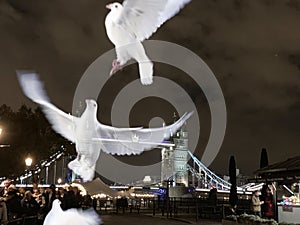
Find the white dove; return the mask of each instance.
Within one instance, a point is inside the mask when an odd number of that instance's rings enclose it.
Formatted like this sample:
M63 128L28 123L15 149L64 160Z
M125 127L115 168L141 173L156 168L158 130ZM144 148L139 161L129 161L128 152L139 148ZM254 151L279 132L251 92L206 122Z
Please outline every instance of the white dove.
M111 10L106 17L105 24L107 35L111 42L115 45L117 57L117 59L113 61L111 75L114 73L129 60L133 58L139 63L139 71L141 83L144 85L150 85L153 81L153 65L152 63L146 54L143 46L141 42L148 38L165 22L179 12L182 7L192 0L124 0L123 5L117 2L109 4L106 7Z
M79 175L85 180L89 181L93 179L94 175L95 165L100 153L100 149L107 153L121 155L139 154L146 150L150 150L159 145L164 145L168 146L172 144L162 142L168 138L179 129L192 114L194 112L186 113L177 121L171 125L159 128L117 128L99 123L97 119L97 102L91 99L86 99L86 109L79 118L66 113L51 104L43 88L42 84L35 73L24 74L18 73L19 82L26 96L40 105L47 118L51 124L53 129L67 139L76 144L76 150L78 154L77 158L68 164L69 168Z
M102 222L100 218L96 212L92 209L89 209L85 210L72 208L65 211L62 210L60 204L62 203L57 199L55 199L52 204L52 208L50 212L47 215L44 221L43 225L100 225Z

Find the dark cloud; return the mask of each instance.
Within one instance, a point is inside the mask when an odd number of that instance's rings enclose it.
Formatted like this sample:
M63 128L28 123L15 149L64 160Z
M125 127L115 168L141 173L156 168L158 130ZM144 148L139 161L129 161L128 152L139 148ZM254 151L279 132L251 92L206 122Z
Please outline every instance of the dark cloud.
M300 35L300 26L300 0L194 0L175 17L161 27L152 39L174 42L190 49L200 56L210 67L216 76L223 90L228 109L228 125L225 140L220 152L211 167L219 173L227 169L227 162L230 155L235 155L238 167L245 173L249 174L259 166L260 149L265 146L268 150L271 163L297 154L299 144L299 123L300 51L299 47ZM0 60L1 76L0 103L5 103L16 109L23 103L34 105L24 97L18 85L15 75L15 69L33 69L39 72L52 101L65 110L71 111L73 95L77 84L83 73L96 58L113 47L105 35L104 19L107 12L104 6L110 1L80 0L76 1L66 0L39 1L3 0L0 4ZM191 81L179 81L181 75L168 75L173 79L185 87L198 105L199 109L205 107L203 119L210 122L204 97ZM120 88L110 89L114 84L112 80L103 91L103 95L107 96L108 102L103 104L104 111L100 112L106 122L110 120L106 111L110 110L113 98ZM130 74L125 78L118 77L112 78L122 86L137 76L136 69L126 68L124 73ZM198 149L205 147L210 123L204 123L204 131ZM156 64L156 71L162 68Z

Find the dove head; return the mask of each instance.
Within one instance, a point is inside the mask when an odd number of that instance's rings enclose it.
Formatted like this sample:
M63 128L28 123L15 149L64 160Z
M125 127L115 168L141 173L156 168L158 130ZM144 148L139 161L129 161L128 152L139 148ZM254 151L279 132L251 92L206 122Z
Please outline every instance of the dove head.
M86 99L86 103L87 107L88 110L96 112L97 110L97 102L95 100L91 99Z
M106 4L106 8L110 9L112 11L118 11L122 9L123 7L120 3L116 2L112 3L111 3L107 5Z
M55 199L52 204L53 211L54 210L60 210L61 209L60 204L61 206L61 201L57 199Z

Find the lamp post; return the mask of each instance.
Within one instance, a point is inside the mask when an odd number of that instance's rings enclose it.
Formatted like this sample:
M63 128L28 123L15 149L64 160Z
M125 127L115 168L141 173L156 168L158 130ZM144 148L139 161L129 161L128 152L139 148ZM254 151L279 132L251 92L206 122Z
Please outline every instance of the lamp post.
M171 217L170 207L171 209L170 204L170 187L174 181L172 180L174 179L170 178L166 180L165 181L167 185L166 194L166 204L167 214L167 218L169 218L169 213Z
M33 160L29 155L25 160L25 164L27 169L28 169L29 171L32 164ZM31 171L32 175L32 180L33 178L33 171ZM27 181L26 184L27 186Z
M10 147L10 145L8 145L0 144L0 148ZM3 128L0 127L0 137L2 133L3 132Z

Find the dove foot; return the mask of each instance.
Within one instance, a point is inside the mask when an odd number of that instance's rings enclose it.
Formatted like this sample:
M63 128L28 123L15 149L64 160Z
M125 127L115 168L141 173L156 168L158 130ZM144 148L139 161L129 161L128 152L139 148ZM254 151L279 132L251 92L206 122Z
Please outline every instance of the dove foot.
M112 68L110 72L110 76L117 72L117 71L121 69L121 65L119 61L115 59L116 60L113 60L112 64Z

